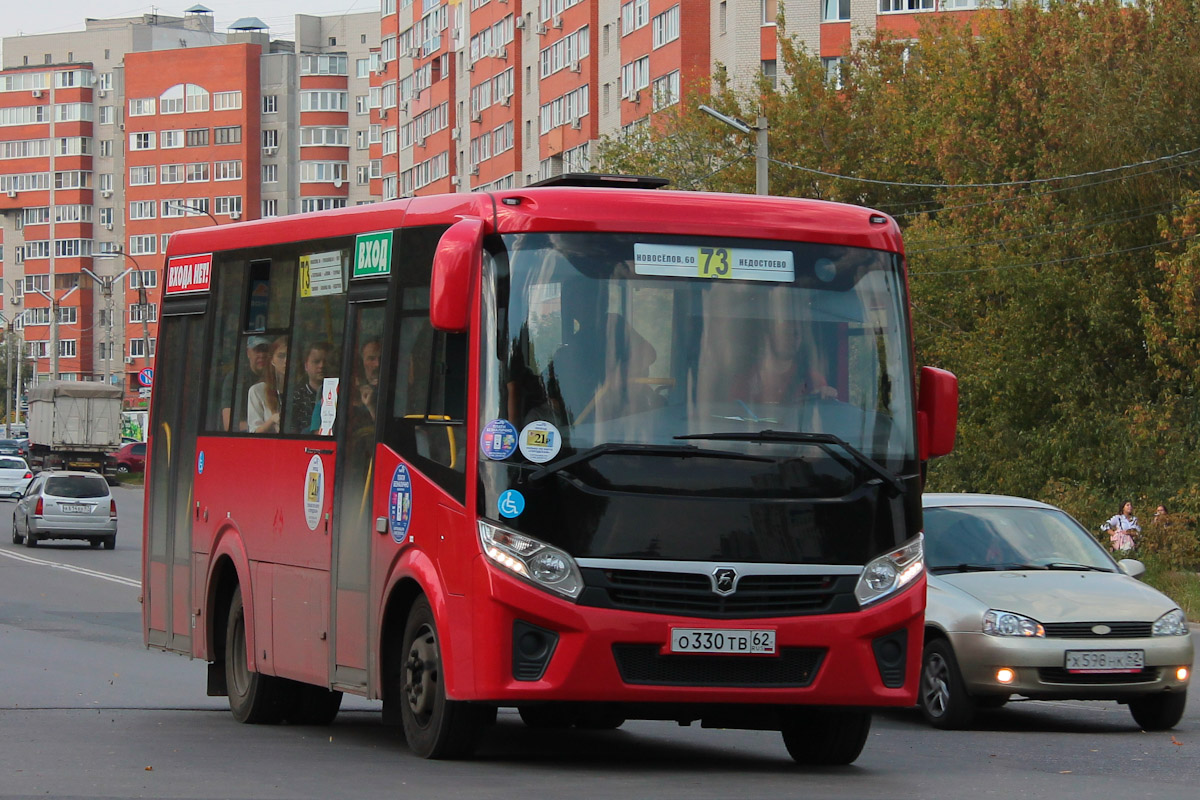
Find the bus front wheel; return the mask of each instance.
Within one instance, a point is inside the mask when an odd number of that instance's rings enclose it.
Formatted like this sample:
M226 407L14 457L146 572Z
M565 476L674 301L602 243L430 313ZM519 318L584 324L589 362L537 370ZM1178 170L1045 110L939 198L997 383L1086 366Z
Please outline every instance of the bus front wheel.
M284 688L280 679L250 670L248 664L245 616L240 587L237 587L232 598L225 639L225 667L229 704L234 717L239 722L250 724L273 724L281 722Z
M816 708L794 708L785 710L784 722L781 733L787 750L797 764L817 766L833 766L848 765L858 758L866 742L871 724L871 714L865 711Z
M446 699L440 642L434 617L427 598L421 597L416 601L409 614L403 638L402 654L403 662L397 676L399 685L388 689L397 691L404 734L410 749L422 758L445 759L467 757L473 752L487 727L495 718L495 709Z

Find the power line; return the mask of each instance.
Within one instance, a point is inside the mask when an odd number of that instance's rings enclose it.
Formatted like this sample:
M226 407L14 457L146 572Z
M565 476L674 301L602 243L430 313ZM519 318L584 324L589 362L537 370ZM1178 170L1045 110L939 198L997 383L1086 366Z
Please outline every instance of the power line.
M917 277L965 274L1034 267L1053 266L1069 263L1091 260L1145 250L1159 248L1192 240L1200 237L1200 233L1192 235L1150 244L1115 250L1106 251L1098 253L1052 260L966 269L923 272L910 272L911 277Z

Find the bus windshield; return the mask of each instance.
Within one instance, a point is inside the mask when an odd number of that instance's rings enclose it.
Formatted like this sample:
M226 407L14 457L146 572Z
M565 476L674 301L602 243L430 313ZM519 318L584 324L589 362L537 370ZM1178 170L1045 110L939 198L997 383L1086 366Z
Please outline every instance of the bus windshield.
M686 447L773 462L788 459L842 460L848 473L863 474L839 448L843 443L890 471L912 470L916 458L905 296L899 257L886 252L844 246L708 237L575 233L526 233L495 237L486 260L480 422L485 456L552 467L556 461L610 444L629 444L676 454ZM772 435L783 432L828 435L838 446L817 446L802 437Z

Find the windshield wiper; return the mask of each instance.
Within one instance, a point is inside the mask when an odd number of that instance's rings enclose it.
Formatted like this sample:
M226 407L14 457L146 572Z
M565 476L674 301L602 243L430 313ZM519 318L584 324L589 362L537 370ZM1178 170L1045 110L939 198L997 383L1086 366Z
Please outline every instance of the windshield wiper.
M961 563L956 565L929 566L929 571L934 574L941 574L953 572L998 571L1031 570L1045 570L1049 567L1039 565L1012 563L991 564Z
M560 471L603 455L637 455L687 457L708 457L773 463L777 460L769 457L699 448L693 445L635 444L627 443L604 443L579 452L541 468L529 475L529 480L538 481Z
M1059 570L1088 571L1111 572L1111 570L1099 567L1073 562L1050 562L1045 565L1046 569Z
M854 460L891 486L897 494L904 494L905 488L899 477L839 437L833 434L768 430L754 432L720 432L680 435L672 438L679 440L695 440L769 442L782 442L806 444L814 444L832 453L834 447L840 448L850 455Z

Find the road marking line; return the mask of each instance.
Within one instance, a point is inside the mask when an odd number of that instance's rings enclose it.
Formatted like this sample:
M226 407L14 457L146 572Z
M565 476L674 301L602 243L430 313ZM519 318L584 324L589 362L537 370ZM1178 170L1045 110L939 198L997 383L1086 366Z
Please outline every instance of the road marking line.
M24 562L63 570L116 583L135 588L141 588L141 581L84 568L41 559L0 549L0 555Z

